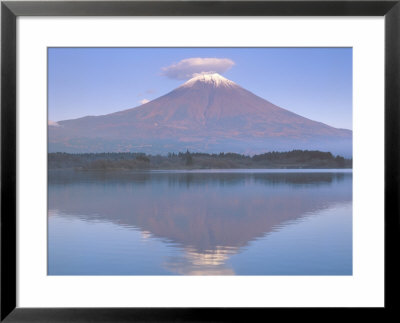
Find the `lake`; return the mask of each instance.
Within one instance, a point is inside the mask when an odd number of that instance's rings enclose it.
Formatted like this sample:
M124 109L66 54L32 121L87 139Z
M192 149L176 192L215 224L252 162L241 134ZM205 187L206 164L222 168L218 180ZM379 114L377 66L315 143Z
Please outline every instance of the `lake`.
M48 180L48 275L352 275L352 170L216 170L194 171L112 171L106 172L62 170L50 170Z

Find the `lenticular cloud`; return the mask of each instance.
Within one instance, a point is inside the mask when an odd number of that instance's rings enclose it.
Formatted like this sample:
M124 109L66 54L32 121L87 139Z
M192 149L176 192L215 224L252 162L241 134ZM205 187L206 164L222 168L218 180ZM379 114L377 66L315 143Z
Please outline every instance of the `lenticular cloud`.
M169 78L181 80L185 80L193 77L194 75L204 73L218 73L222 74L231 68L235 63L231 59L225 58L187 58L189 59L184 59L179 62L166 67L162 68L163 74Z

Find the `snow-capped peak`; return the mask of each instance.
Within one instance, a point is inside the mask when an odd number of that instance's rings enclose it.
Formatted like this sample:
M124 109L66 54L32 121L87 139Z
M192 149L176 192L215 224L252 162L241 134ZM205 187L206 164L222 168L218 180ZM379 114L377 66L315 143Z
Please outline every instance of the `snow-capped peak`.
M235 82L231 81L217 73L198 73L200 74L195 74L193 78L190 79L181 86L182 87L189 87L193 86L196 82L202 82L218 87L222 86L227 87L238 86Z

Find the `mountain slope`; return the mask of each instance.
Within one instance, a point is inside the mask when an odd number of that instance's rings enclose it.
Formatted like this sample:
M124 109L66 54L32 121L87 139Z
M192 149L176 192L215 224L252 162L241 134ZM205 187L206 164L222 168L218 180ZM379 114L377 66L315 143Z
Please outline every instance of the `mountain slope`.
M281 108L257 96L218 74L197 75L168 94L135 108L101 116L92 116L71 120L60 121L57 126L49 126L49 151L82 152L127 151L141 151L153 154L188 150L207 152L232 152L252 154L273 150L316 149L349 155L351 151L352 131L334 128L322 123L308 119Z

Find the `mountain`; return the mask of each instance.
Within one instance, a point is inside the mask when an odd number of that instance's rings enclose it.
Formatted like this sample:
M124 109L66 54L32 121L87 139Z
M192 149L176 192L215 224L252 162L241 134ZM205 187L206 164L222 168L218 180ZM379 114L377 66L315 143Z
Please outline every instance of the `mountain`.
M171 92L154 100L135 108L100 116L91 116L49 124L49 152L116 152L120 151L143 152L153 154L162 154L189 150L208 153L231 152L250 154L260 153L274 150L281 151L296 149L320 150L348 156L352 154L352 131L334 128L325 124L308 119L277 106L243 88L234 82L215 73L197 75Z

